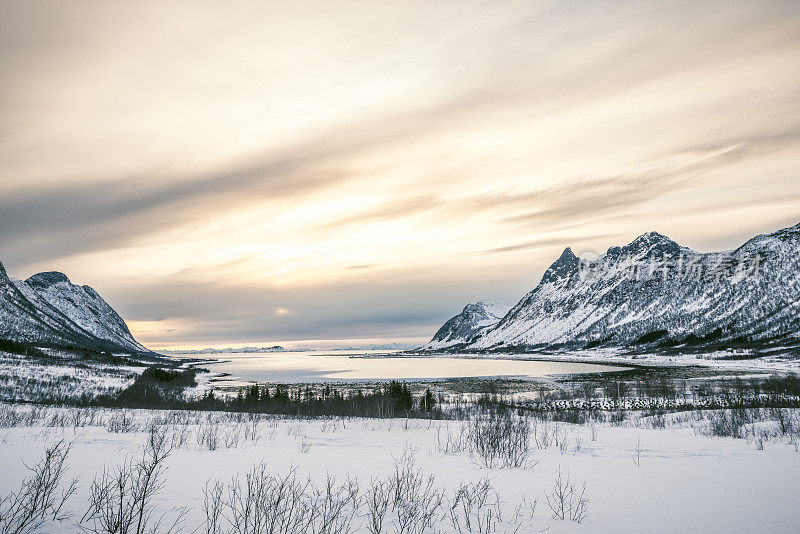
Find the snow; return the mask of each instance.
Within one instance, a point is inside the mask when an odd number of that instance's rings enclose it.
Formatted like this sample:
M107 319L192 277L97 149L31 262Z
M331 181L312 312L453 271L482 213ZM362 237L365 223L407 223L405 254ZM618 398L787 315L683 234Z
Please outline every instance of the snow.
M52 306L65 315L76 324L98 338L116 343L128 350L146 352L147 349L135 341L122 318L102 299L98 293L88 286L77 286L68 281L58 283L39 289L39 295Z
M48 345L78 347L116 352L134 353L149 352L143 346L134 340L123 319L91 287L73 285L65 275L55 272L39 273L24 281L8 277L3 269L0 273L0 337L18 342Z
M434 336L432 340L422 348L428 350L440 350L455 345L467 343L480 331L491 327L501 321L511 308L505 305L489 300L483 300L476 303L466 305L461 313L448 320Z
M211 479L227 480L263 461L271 472L283 475L295 466L299 475L321 482L329 472L342 481L346 476L357 477L363 489L372 477L390 474L395 460L412 447L419 466L450 492L462 481L475 481L488 476L508 511L523 499L539 499L534 515L519 532L573 533L665 532L794 533L800 520L800 495L795 484L800 476L800 454L784 443L768 443L762 451L743 440L708 438L677 418L666 430L600 425L594 442L589 427L561 424L570 446L563 452L557 447L534 450L535 467L515 469L481 468L464 453L446 455L437 450L437 429L455 431L464 422L446 421L353 419L349 420L264 420L257 441L241 441L236 448L204 449L193 439L199 423L210 424L222 414L190 414L190 439L168 457L166 481L158 503L163 509L182 505L189 508L188 532L201 524L202 486ZM137 455L147 436L144 432L110 433L104 424L115 412L100 410L97 426L57 428L42 426L0 429L0 495L15 489L26 472L24 465L34 465L48 445L63 439L74 444L68 460L71 476L79 476L81 487L68 505L82 512L90 481L106 467L118 466L127 456ZM552 519L543 497L559 468L585 489L589 500L587 521L580 524ZM53 534L75 532L74 520L45 529ZM140 424L155 413L142 411L128 414ZM633 461L637 440L643 445L640 466ZM235 423L227 423L227 431L236 431ZM441 532L452 532L443 521Z
M642 335L665 329L669 338L678 342L691 334L698 336L720 329L719 341L729 341L744 337L760 340L768 340L784 336L796 340L796 312L799 304L797 288L800 284L800 265L797 250L800 243L799 225L769 235L756 237L734 251L701 254L684 247L655 232L644 234L624 247L613 247L592 261L589 271L567 249L544 274L538 286L526 295L496 324L474 329L452 344L440 335L445 330L452 330L454 318L443 326L426 349L439 350L467 342L470 350L494 349L507 345L534 347L564 345L579 347L592 342L605 342L620 346L633 343Z
M40 401L44 398L55 400L76 399L85 394L91 396L115 393L131 385L145 367L140 367L109 365L88 361L77 362L69 359L59 360L55 358L51 361L43 362L27 357L0 351L0 398L5 400L28 401Z

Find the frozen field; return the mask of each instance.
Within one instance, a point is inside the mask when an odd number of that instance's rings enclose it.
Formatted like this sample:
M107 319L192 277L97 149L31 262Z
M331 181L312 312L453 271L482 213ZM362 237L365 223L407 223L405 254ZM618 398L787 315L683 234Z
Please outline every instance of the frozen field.
M164 485L154 499L159 510L186 507L185 532L207 532L203 508L204 486L215 479L227 483L263 461L268 472L282 477L295 467L298 481L309 477L321 488L330 473L341 484L347 477L358 482L360 499L368 493L370 481L388 477L413 455L416 474L433 477L431 492L444 498L435 513L434 525L423 532L457 532L449 513L458 484L488 479L498 496L502 519L489 532L575 532L598 533L641 532L796 532L800 523L800 454L795 443L780 438L764 441L708 437L703 434L705 422L689 413L668 415L665 429L651 429L646 419L623 426L596 424L592 426L532 421L529 430L531 452L521 467L485 467L476 454L457 445L469 422L414 420L333 419L299 420L206 413L92 411L56 408L44 410L26 421L7 415L11 412L30 413L30 407L5 408L4 428L0 429L0 495L16 489L27 472L42 456L46 447L62 440L73 445L67 459L70 477L79 477L79 488L65 506L77 514L62 523L48 523L42 532L69 533L78 531L76 524L85 511L91 481L105 470L120 466L129 457L140 458L152 421L160 421L174 448L165 461ZM559 470L580 490L585 482L586 515L582 523L556 519L545 501ZM364 506L354 516L350 532L369 532ZM400 532L398 520L391 508L384 518L383 533Z

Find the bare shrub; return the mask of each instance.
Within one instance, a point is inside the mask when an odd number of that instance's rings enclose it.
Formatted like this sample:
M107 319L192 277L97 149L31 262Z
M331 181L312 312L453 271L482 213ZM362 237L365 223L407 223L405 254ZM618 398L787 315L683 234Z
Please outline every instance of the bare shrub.
M713 410L705 411L701 416L709 422L705 434L717 437L730 437L740 439L744 439L748 437L748 432L745 426L762 419L761 409L726 409L724 410Z
M221 440L219 424L215 422L207 425L201 425L197 430L196 436L198 445L212 451L217 450L220 446Z
M310 483L298 481L293 470L283 477L272 476L263 463L246 473L243 480L236 478L228 487L228 497L225 504L230 531L239 534L308 532L313 518L309 514L308 506L304 498Z
M121 410L123 411L114 412L109 419L106 425L107 431L114 433L125 433L136 432L138 429L133 417L127 410Z
M666 414L660 413L654 415L650 418L650 422L651 428L656 429L665 429L667 425Z
M238 448L241 441L241 437L238 426L228 426L222 436L223 440L221 441L226 449L234 448Z
M186 509L174 509L169 512L157 513L153 500L164 484L162 480L165 469L164 462L172 450L168 445L166 433L157 427L152 427L141 459L136 461L130 460L113 470L104 469L103 474L94 480L90 488L88 508L80 522L80 527L86 532L98 534L168 534L181 532Z
M24 418L21 412L17 407L7 404L0 404L0 428L10 428L20 426L22 425Z
M512 519L512 523L519 524L522 518L527 516L528 519L533 519L535 514L536 507L538 503L538 499L529 500L527 497L523 496L521 502L517 506L514 511Z
M641 454L644 450L640 437L637 437L637 441L634 448L634 452L633 459L634 463L637 467L641 465Z
M213 484L207 482L203 489L204 495L203 508L206 518L204 531L208 534L222 534L222 515L224 503L223 500L224 486L218 481Z
M73 495L77 488L77 479L73 479L62 489L62 481L67 471L66 460L70 450L70 446L61 441L46 449L44 457L38 464L29 469L30 475L24 478L18 490L0 498L0 534L23 534L34 532L46 522L53 521L61 522L69 518L73 514L62 511L66 500Z
M372 479L364 499L366 508L367 528L370 534L381 534L383 530L384 519L388 510L392 493L392 488L390 482L386 480L376 479Z
M328 475L325 486L322 490L316 490L313 501L314 509L313 513L314 519L310 533L315 534L345 534L352 531L352 524L359 508L359 487L356 480L348 478L339 486L333 477Z
M530 457L530 444L529 440L530 430L529 423L527 418L508 415L493 415L477 416L470 422L468 438L471 452L480 465L489 468L498 465L509 468L523 467Z
M546 449L553 445L560 447L560 444L566 439L565 435L561 440L563 431L558 423L551 423L534 419L531 425L531 430L534 445L539 449Z
M559 448L562 454L566 452L566 448L565 444L569 441L570 434L567 429L564 425L558 423L554 423L552 431L553 435L553 441L555 445Z
M188 443L190 435L188 424L175 422L170 426L171 446L173 448L179 448Z
M298 451L302 454L307 454L310 450L310 444L307 440L306 437L302 437L300 441L298 443Z
M221 484L206 485L204 504L206 519L205 529L207 534L284 534L297 533L320 534L344 534L352 532L352 523L358 511L358 484L350 479L339 485L330 475L322 489L315 488L310 480L299 480L294 469L284 476L270 474L263 463L254 467L242 477L236 477L227 486L227 494Z
M243 439L246 441L257 442L261 435L260 421L256 416L252 416L248 422L244 425L243 430Z
M549 491L545 491L545 504L549 507L552 512L554 519L573 521L579 523L583 521L587 516L588 500L585 496L586 485L584 483L580 491L577 490L568 473L564 475L560 466L557 471L556 477L553 488Z
M769 409L769 417L778 423L778 427L782 435L786 435L792 432L793 428L793 421L789 414L788 410L782 408L774 407Z
M494 491L489 479L485 478L474 483L468 484L463 483L456 489L455 494L448 507L448 516L456 534L494 534L500 532L516 532L522 526L518 524L508 526L509 530L499 530L506 526L503 521L499 495ZM515 518L519 518L520 514L515 514Z
M413 450L407 450L400 459L396 460L394 473L390 476L390 484L392 488L392 509L396 516L396 533L401 534L420 534L435 524L437 512L441 506L443 499L443 493L435 487L435 480L433 476L425 477L421 469L417 467Z
M441 453L449 455L457 454L469 450L470 443L469 434L465 425L458 425L458 431L453 431L449 425L437 427L436 440L437 450Z

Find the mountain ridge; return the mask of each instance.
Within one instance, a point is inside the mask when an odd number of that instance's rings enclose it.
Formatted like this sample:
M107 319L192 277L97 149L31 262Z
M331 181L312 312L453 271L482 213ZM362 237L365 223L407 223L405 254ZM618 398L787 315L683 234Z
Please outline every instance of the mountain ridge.
M24 281L10 278L0 261L0 339L13 342L46 347L117 352L133 354L151 354L149 350L134 339L125 322L113 308L91 287L72 284L67 276L57 271L49 271L35 274Z
M607 251L594 258L577 258L569 247L548 268L537 285L525 295L495 324L477 330L471 338L458 345L436 346L434 338L423 350L498 351L531 351L561 348L579 349L600 346L663 348L667 347L774 343L779 342L800 343L800 224L757 236L733 250L704 253L696 252L657 232L645 232L626 245L609 247Z
M429 343L422 347L426 350L436 350L463 345L474 339L478 332L495 324L507 313L510 307L488 300L484 300L474 303L467 304L460 313L449 320L440 328Z

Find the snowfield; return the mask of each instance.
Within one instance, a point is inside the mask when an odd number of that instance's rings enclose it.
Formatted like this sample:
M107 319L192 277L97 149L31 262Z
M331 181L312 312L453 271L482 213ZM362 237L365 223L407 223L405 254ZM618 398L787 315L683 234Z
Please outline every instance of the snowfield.
M115 393L131 385L144 368L119 365L108 365L88 360L80 361L69 359L60 360L56 358L44 362L25 356L0 351L0 396L3 400L26 401L39 401L43 398L55 400L74 399L85 395L92 396Z
M320 488L330 474L339 482L358 480L359 496L365 496L372 480L389 477L398 465L408 465L410 457L424 481L432 475L434 492L443 490L443 504L436 510L434 526L423 532L457 532L448 514L458 485L487 479L498 496L504 522L495 524L493 532L603 533L636 532L752 532L795 533L800 523L800 454L795 441L777 438L766 441L707 437L706 422L689 412L666 415L664 429L655 429L647 417L615 427L609 424L577 425L537 421L531 426L532 453L520 468L485 467L475 455L454 445L470 421L343 419L296 420L267 416L197 412L130 411L0 405L0 496L17 490L29 467L38 463L46 448L62 440L70 445L67 477L78 477L80 486L64 507L77 513L69 520L46 524L42 532L74 533L85 510L92 478L121 465L127 458L140 458L154 421L167 433L174 448L165 460L164 484L153 501L161 512L185 506L185 532L204 532L203 487L214 479L226 483L263 462L268 473L283 477L293 469L298 480L309 478ZM582 522L554 519L545 494L552 491L558 470L580 490L585 486L586 514ZM390 509L383 521L383 533L399 532L398 516ZM348 531L369 532L363 506ZM791 417L800 422L800 411L791 409ZM774 423L756 423L768 430Z

